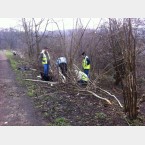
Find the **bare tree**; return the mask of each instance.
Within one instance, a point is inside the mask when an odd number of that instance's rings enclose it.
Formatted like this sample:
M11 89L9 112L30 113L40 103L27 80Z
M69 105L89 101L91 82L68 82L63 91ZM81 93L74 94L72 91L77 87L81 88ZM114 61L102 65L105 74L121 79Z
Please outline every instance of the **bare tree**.
M26 43L28 47L28 54L29 58L37 59L40 52L40 43L46 32L48 24L49 24L49 20L48 18L45 22L45 18L44 20L43 18L37 22L36 21L33 17L31 20L27 21L26 18L22 18L22 22L25 33L25 37ZM43 30L41 27L42 23L45 23L44 26Z
M124 105L125 113L127 113L130 119L136 119L137 115L137 97L136 78L136 41L133 34L132 24L132 20L130 18L128 19L123 19L123 21L122 23L118 23L116 19L110 19L109 23L110 29L110 45L112 46L114 59L115 67L118 68L117 65L117 61L118 57L122 57L120 58L123 59L125 70L124 76L122 78L120 70L116 70L121 78L122 87L123 89Z

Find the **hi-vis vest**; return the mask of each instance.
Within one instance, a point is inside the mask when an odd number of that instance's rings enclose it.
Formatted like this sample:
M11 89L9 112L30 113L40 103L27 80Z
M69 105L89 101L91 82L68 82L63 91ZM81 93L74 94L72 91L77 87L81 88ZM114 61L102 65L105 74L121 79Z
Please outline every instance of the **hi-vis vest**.
M83 73L82 76L82 80L84 81L88 81L89 80L87 75Z
M43 53L42 64L48 64L48 60L46 55L43 51L42 55ZM49 53L48 56L49 58Z
M90 69L90 63L88 66L87 63L87 57L88 59L87 55L83 60L82 63L83 69Z
M80 71L76 71L76 73L78 80L86 81L86 82L90 79L88 77L84 72Z

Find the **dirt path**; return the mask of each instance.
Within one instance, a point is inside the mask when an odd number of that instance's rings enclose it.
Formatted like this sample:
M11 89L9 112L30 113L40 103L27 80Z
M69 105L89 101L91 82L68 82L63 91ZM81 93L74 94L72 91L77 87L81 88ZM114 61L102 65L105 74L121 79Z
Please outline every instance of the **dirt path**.
M34 104L30 97L26 96L26 90L23 88L17 85L13 71L12 71L8 60L4 54L4 52L0 51L0 126L41 126L46 124L41 118L40 114L38 114L38 113L34 107Z

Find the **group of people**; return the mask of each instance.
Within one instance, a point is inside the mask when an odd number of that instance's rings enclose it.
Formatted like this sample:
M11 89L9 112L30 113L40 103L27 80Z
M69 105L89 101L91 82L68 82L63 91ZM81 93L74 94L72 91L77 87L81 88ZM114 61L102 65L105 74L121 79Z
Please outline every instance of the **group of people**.
M75 69L75 71L74 71L77 77L79 85L80 84L87 84L88 81L90 76L89 77L90 65L90 60L88 56L87 56L85 52L83 52L82 55L83 59L82 63L83 71L78 71L80 70ZM50 70L50 55L47 47L44 47L44 48L41 52L39 56L39 59L43 66L43 77L47 78L48 77L50 76L48 75ZM59 57L56 62L56 64L58 68L61 72L64 77L66 78L67 76L67 59L64 57ZM42 74L41 75L42 77Z

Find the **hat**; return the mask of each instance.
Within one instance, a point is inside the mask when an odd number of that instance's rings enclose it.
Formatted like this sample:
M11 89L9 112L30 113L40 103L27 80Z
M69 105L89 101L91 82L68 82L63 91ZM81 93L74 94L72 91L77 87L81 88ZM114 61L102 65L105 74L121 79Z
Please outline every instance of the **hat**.
M83 52L82 55L85 55L85 52Z

